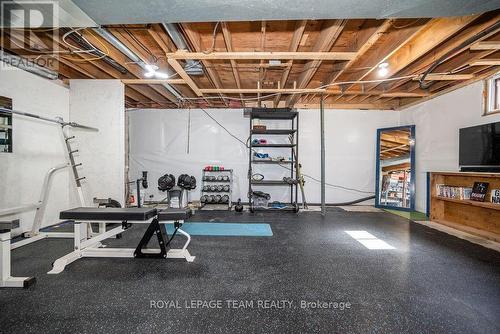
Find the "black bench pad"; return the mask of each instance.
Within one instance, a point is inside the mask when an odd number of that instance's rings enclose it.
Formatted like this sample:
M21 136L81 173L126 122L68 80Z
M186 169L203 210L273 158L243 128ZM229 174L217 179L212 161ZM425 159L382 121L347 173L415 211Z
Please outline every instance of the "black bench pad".
M190 209L186 209L170 208L168 209L162 210L158 212L158 220L161 221L168 221L185 220L192 216L192 210Z
M9 231L13 229L17 228L20 226L20 222L19 219L15 219L17 220L7 221L0 221L0 231Z
M157 212L156 208L106 208L84 207L80 207L60 212L60 219L80 221L145 221L156 216Z

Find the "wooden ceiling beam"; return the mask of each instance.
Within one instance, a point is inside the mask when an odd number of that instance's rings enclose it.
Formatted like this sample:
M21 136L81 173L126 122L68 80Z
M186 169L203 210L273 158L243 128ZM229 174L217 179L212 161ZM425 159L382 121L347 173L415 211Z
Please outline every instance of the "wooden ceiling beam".
M120 73L114 68L100 60L85 61L86 57L79 53L76 55L78 62L58 56L58 60L63 63L86 75L90 79L118 79L124 75ZM125 93L126 96L135 101L147 99L155 99L147 92L141 92L134 89L127 89ZM50 39L50 41L58 44L60 49L69 51L69 47L63 43L60 37L56 39L54 34L50 34L46 32L39 32L37 36L43 39Z
M481 60L476 60L472 62L469 63L470 66L500 66L500 59L479 59Z
M327 80L326 84L330 84L336 81L344 72L350 68L364 56L371 47L376 44L380 37L387 33L389 29L393 26L395 19L388 19L383 22L378 28L369 38L365 43L363 43L356 53L356 56L344 65L342 69L337 72L332 73L332 76Z
M203 49L202 51L200 36L197 32L192 29L190 24L180 24L181 27L185 34L188 41L192 46L196 53L202 53ZM200 59L204 67L204 70L209 80L215 88L222 89L223 87L221 80L217 71L213 69L210 62L206 60L202 60ZM221 101L227 106L229 106L227 102L221 94ZM175 53L182 52L183 51L178 51ZM190 53L189 51L184 53ZM194 59L192 58L186 58L189 59Z
M203 95L203 94L191 78L185 71L184 69L177 60L168 58L168 62L177 73L186 83L193 91L198 97L204 96Z
M428 92L417 92L397 91L389 92L381 90L375 90L367 91L356 89L354 89L344 92L337 87L332 88L327 88L325 92L329 95L345 95L343 96L349 95L353 97L353 98L359 95L361 96L384 95L388 95L384 97L409 97L407 96L416 97L421 97L430 95Z
M498 52L497 50L473 51L469 49L465 49L464 51L454 57L451 58L437 67L433 72L440 73L464 73L464 71L468 71L471 67L467 68L467 64L482 59ZM420 88L419 83L413 81L409 81L404 85L398 87L394 89L402 90L403 89L412 92L425 92ZM443 81L434 84L429 90L425 91L432 94L433 90L437 87L441 87L444 85L449 85L449 82ZM473 73L467 73L470 74L475 74Z
M258 88L254 89L199 89L204 94L213 94L217 93L230 94L238 94L242 93L251 94L259 94L274 93L285 94L308 93L323 93L326 91L323 89L299 89L277 88Z
M426 82L427 81L454 81L469 80L474 78L474 74L430 74L425 77ZM423 76L418 76L411 79L414 81L418 81Z
M334 20L332 21L328 21L325 27L323 27L319 36L314 45L313 50L314 53L332 53L327 51L329 51L343 30L348 20ZM307 87L307 86L324 59L319 59L310 61L304 66L304 70L299 77L298 82L298 88L301 89ZM300 94L296 94L287 98L286 102L286 106L289 107L293 106L299 100L301 96ZM356 52L349 52L349 58L339 58L336 60L349 60L355 57ZM329 60L335 60L334 58Z
M471 23L481 15L471 15L473 16L444 18L436 18L431 20L412 38L389 57L383 61L388 63L388 73L385 77L389 78L408 66L427 53L440 45L445 41ZM372 89L380 84L367 84L366 89ZM379 78L373 73L366 79L370 80Z
M442 90L427 97L422 98L418 100L407 103L401 104L396 110L403 110L410 107L421 103L450 92L466 86L476 81L485 79L497 73L499 68L493 67L486 72L475 76L475 78L461 82L448 88Z
M307 20L301 20L296 23L293 35L290 43L288 51L291 52L297 52L301 40L307 25ZM293 64L293 60L289 60L286 65L290 65L283 71L280 81L280 85L282 88L286 87L289 75ZM274 106L277 107L281 99L281 94L278 94L274 100Z
M183 79L122 79L121 81L125 84L146 85L171 84L182 85L187 85L186 81Z
M155 60L151 54L155 54L149 49L149 53L137 46L137 42L133 39L121 29L117 29L109 28L108 30L121 42L128 48L134 52L144 63L151 64L152 60ZM165 98L178 105L177 97L173 94L165 87L161 87L157 85L151 85L150 87ZM144 76L142 68L141 68L137 76L139 78ZM161 65L165 66L159 61L155 64L160 67L160 70L164 70Z
M222 25L222 29L224 41L226 45L226 48L228 52L233 52L232 37L230 31L226 22L222 22L221 25ZM231 59L230 61L231 67L237 88L241 90L241 82L240 75L237 68L237 64L235 60ZM240 93L240 98L242 99L244 98L243 94Z
M204 60L286 60L349 60L355 57L356 53L354 52L289 52L250 52L246 51L242 52L213 52L209 53L197 52L190 52L178 51L178 52L166 54L167 58L179 60L191 59ZM340 26L335 26L336 30L332 31L330 26L328 31L331 33L340 33ZM331 35L332 38L338 35Z
M350 109L373 110L394 110L398 106L395 104L371 103L356 103L358 104L352 103L325 103L324 106L325 109ZM300 109L320 109L320 103L312 103L306 104L300 103L296 103L293 107Z
M143 75L142 70L137 64L131 63L131 60L127 57L120 51L101 37L94 34L87 33L84 29L79 32L88 40L95 45L105 45L109 52L109 57L128 70L130 74L137 79L141 79ZM178 102L175 97L171 94L166 94L162 89L158 89L154 86L148 86L152 89L147 90L147 96L152 100L160 104L165 104L165 100L172 102L177 105ZM133 88L141 93L141 94L146 95L146 90L144 90L145 87L141 88L135 87Z
M379 96L383 98L390 97L425 97L430 95L429 93L411 92L392 92L388 93L383 93L379 95Z
M394 54L423 29L424 29L427 23L427 18L401 29L397 29L393 28L394 21L389 21L388 23L392 27L385 26L386 31L380 34L374 42L374 45L364 52L364 56L359 58L352 66L362 69L361 71L350 74L344 73L335 79L338 81L345 82L351 82L360 81L364 79L377 69L378 65L383 62ZM346 84L343 88L344 93L348 91L356 84ZM337 99L342 98L341 94Z
M472 50L500 50L500 41L482 41L472 45L470 48Z
M398 76L405 76L417 73L422 73L437 60L452 50L458 48L465 41L496 23L500 18L500 14L488 13L481 17L468 27L466 27L452 38L433 49L431 54L427 57L422 57L398 73ZM386 86L387 90L391 90L400 87L410 81L413 81L410 79L403 79L388 83ZM458 54L468 49L468 46L464 46L455 54ZM494 32L481 38L481 40L486 39L495 34ZM436 69L442 72L443 65L441 66Z

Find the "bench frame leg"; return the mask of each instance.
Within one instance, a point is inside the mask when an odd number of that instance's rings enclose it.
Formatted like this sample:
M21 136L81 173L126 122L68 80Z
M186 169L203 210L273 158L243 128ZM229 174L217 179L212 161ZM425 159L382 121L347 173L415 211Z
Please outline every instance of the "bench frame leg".
M87 239L87 233L86 225L92 222L74 222L74 230L75 240L74 245L74 251L58 259L54 262L52 270L47 274L58 274L64 271L65 267L78 259L86 257L127 258L134 258L137 249L131 248L113 248L105 247L100 243L106 239L114 237L119 234L123 233L127 230L124 226L118 227L106 232ZM196 258L190 254L187 248L191 241L191 236L186 232L179 228L178 233L182 234L187 240L181 249L169 249L164 257L168 259L184 259L188 262L193 262ZM152 255L161 253L161 249L146 249L142 248L142 253ZM163 230L163 224L174 224L174 221L163 221L158 223ZM148 222L152 223L157 218L153 218ZM178 222L183 223L183 221Z
M0 288L26 288L30 286L36 282L36 279L33 277L12 277L11 274L11 231L0 231Z

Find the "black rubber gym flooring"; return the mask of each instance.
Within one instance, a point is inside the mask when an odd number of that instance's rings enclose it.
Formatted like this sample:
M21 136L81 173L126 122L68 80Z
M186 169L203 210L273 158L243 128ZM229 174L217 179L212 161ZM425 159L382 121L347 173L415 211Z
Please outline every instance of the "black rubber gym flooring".
M338 209L329 211L325 219L315 212L298 214L284 213L236 214L232 212L198 212L193 221L268 222L273 226L274 237L194 237L189 251L197 257L194 263L173 260L115 259L81 259L70 265L60 275L46 275L52 261L70 251L73 245L70 240L46 240L13 251L13 273L17 276L36 275L38 282L32 289L0 289L0 333L70 333L355 333L500 333L500 253L470 243L388 213L369 213L343 212ZM346 230L366 231L396 248L391 250L370 250L346 234ZM107 243L135 246L146 226L137 225L120 239Z

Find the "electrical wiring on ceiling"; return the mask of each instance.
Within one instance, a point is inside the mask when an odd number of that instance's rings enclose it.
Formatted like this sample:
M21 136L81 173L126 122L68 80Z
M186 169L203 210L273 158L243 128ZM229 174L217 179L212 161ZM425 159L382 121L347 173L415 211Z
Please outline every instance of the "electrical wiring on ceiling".
M359 84L376 83L380 83L405 79L410 79L415 78L421 76L418 74L383 79L367 80L347 81L331 83L329 84L316 87L316 89L320 89L327 88L332 86L336 86L350 84ZM272 94L264 95L260 97L248 98L242 98L230 97L222 96L223 99L239 101L251 101L264 100L276 96L284 94L282 93L274 93ZM219 99L222 97L208 96L206 97L183 98L183 100L193 101L194 100ZM311 89L302 89L295 92L289 93L288 95L302 94L307 92ZM447 73L439 73L442 74L449 74Z
M77 54L81 53L85 53L93 55L98 54L98 56L90 58L86 58L80 55L82 59L68 58L64 58L76 62L89 62L99 60L109 56L110 52L106 45L98 39L92 31L88 29L88 33L93 36L103 49L104 51L97 48L91 43L81 34L79 32L87 28L74 28L64 34L61 39L63 43L71 49L77 49L71 52ZM79 37L86 42L88 46L92 47L92 49L85 50L81 51L82 49L73 45L66 40L71 34L78 34Z
M217 34L217 30L219 26L220 22L217 22L213 30L212 37L212 41L211 48L207 50L203 51L203 53L208 54L214 52L215 48Z

